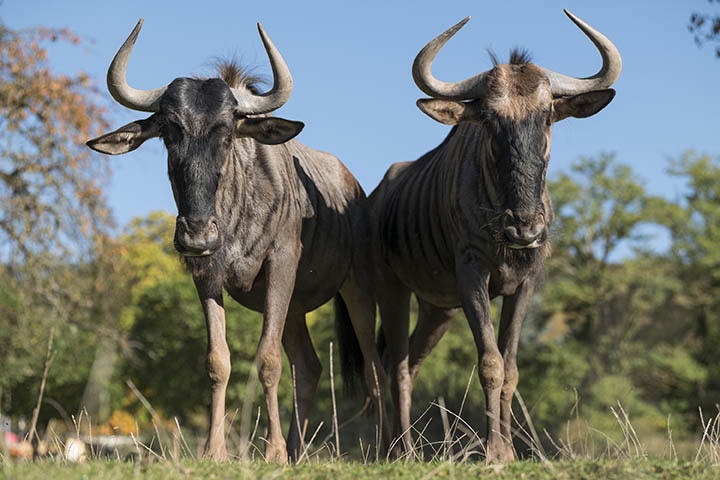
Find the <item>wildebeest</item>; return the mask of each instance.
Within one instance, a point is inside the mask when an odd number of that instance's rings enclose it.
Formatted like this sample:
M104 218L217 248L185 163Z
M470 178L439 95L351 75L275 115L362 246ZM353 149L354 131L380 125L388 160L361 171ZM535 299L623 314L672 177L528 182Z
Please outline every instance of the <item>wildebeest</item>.
M428 43L415 58L412 73L418 87L433 98L417 100L418 107L436 121L455 126L443 142L416 161L393 164L370 197L372 226L377 275L376 288L384 336L392 367L391 378L395 417L395 435L402 435L406 450L411 448L410 421L411 392L421 364L443 335L458 307L464 310L478 351L478 373L486 397L487 427L486 458L490 461L505 461L514 458L511 440L511 403L518 380L516 357L519 334L524 315L545 259L550 251L549 228L553 215L545 178L549 159L552 123L571 116L581 118L596 114L612 100L616 92L609 88L618 77L622 66L619 51L606 37L566 10L571 20L592 40L602 55L603 65L597 75L584 79L568 77L530 63L527 53L513 50L508 64L499 64L493 56L494 68L457 83L439 81L431 73L432 61L440 49L469 20L469 16ZM497 343L490 315L490 298L504 296ZM410 294L415 293L419 304L418 324L408 340Z
M375 344L375 304L368 284L371 280L367 200L357 181L337 158L290 140L304 128L302 123L264 115L281 107L290 97L293 82L288 66L259 23L258 28L272 67L274 82L271 91L260 95L251 77L229 64L220 79L175 78L169 85L152 90L137 90L128 85L125 75L129 57L142 25L141 19L115 56L108 70L108 88L114 99L126 107L154 114L88 142L89 147L108 154L121 154L135 149L151 137L161 137L168 151L168 171L178 212L173 243L191 272L204 311L208 336L207 373L211 381L210 429L204 453L208 458L226 457L224 422L226 388L230 374L230 353L226 342L223 288L238 302L263 314L263 325L256 358L259 378L264 390L268 417L268 434L265 457L267 461L286 462L288 449L291 456L298 455L303 432L322 369L306 327L305 314L336 295L336 321L347 375L364 372L366 383L381 419L383 374ZM293 411L287 447L281 431L277 395L282 363L281 343L296 371L297 411Z

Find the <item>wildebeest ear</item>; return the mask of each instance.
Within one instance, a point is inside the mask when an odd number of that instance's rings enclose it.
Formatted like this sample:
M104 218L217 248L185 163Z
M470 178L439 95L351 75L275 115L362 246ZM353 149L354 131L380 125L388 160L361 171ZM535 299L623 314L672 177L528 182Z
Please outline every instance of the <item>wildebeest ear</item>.
M441 123L449 125L455 125L463 121L468 121L472 120L476 117L474 108L472 103L467 103L459 101L454 101L439 99L419 99L416 103L418 108L433 119Z
M283 143L293 138L301 132L304 127L304 123L276 117L258 117L256 118L242 118L236 122L236 134L240 136L248 136L263 144L271 145L275 145Z
M560 98L553 100L554 118L555 123L568 117L585 118L596 114L611 102L616 93L614 89L607 89L584 93L568 97Z
M90 140L85 144L92 149L102 153L113 155L124 154L137 148L148 139L160 136L160 132L159 123L155 114L146 119L133 122L126 125L113 132L104 135L95 139Z

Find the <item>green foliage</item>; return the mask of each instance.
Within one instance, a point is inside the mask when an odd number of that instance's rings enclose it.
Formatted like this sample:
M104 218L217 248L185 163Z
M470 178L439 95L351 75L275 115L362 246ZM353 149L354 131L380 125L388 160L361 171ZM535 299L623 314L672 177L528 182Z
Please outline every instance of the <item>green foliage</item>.
M102 189L107 172L107 161L89 153L82 145L85 139L106 127L104 108L98 104L96 93L88 75L82 72L68 75L53 71L47 59L47 44L58 41L79 44L79 40L71 31L40 28L13 30L0 23L0 246L0 391L0 410L27 415L34 403L43 369L50 329L56 327L54 360L57 364L74 366L54 371L47 384L61 405L75 412L92 358L94 336L82 331L95 323L88 320L104 306L96 288L95 267L92 263L95 239L111 224Z

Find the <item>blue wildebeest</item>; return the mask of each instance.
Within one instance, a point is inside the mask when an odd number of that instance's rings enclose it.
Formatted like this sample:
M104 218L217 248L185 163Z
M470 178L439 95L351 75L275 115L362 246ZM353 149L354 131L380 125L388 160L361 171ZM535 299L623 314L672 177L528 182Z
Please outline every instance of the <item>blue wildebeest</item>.
M339 331L344 372L349 378L362 372L381 419L383 374L375 344L375 305L369 285L371 278L367 200L355 178L336 157L307 147L291 139L300 132L304 124L266 115L286 103L292 91L292 78L287 65L259 23L258 28L272 67L274 82L271 91L260 95L251 77L236 65L226 64L219 79L176 78L169 85L152 90L136 90L126 83L126 67L142 24L141 20L114 57L108 72L108 89L116 101L131 109L153 113L149 118L138 120L88 142L88 146L103 153L122 154L137 148L148 138L161 137L168 151L168 171L178 212L173 243L190 270L203 308L208 333L207 372L211 382L210 428L204 454L211 459L226 457L224 425L225 397L230 371L230 354L225 336L223 288L239 303L264 314L256 362L266 401L269 431L265 456L268 461L286 462L288 452L296 458L322 368L306 328L305 314L336 295L336 326ZM281 344L296 369L296 405L286 447L279 418L277 391L282 361Z
M377 273L376 289L383 329L380 345L386 344L392 366L391 379L395 416L395 435L403 437L404 449L411 449L410 420L411 392L421 364L444 334L458 306L464 311L478 351L478 373L485 395L488 427L486 449L487 461L506 461L514 457L511 441L511 403L518 380L516 357L519 334L524 314L550 246L548 234L553 215L545 180L550 150L552 124L568 117L584 118L599 112L616 94L610 87L620 75L621 57L615 46L603 35L566 10L571 20L592 40L602 55L603 66L596 75L583 79L567 77L531 63L526 53L513 50L508 64L500 64L493 58L494 68L454 84L438 80L431 73L432 61L440 49L468 21L468 17L437 37L421 50L413 64L413 77L420 90L434 98L417 100L418 108L435 120L454 127L443 143L414 162L394 163L370 198ZM490 299L500 295L504 297L497 343L490 315ZM419 302L418 324L409 339L409 299L414 292Z

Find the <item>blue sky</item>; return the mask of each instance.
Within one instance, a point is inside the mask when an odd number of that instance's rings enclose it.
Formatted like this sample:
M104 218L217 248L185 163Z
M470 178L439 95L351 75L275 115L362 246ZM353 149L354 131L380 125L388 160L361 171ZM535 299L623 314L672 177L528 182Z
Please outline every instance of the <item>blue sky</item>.
M69 27L88 42L83 47L53 46L49 62L59 72L87 71L105 91L105 72L115 52L141 16L146 20L128 69L129 83L138 88L154 88L168 83L175 77L208 74L212 57L236 54L260 74L269 75L269 66L254 23L261 21L292 70L295 86L292 98L275 115L305 122L306 126L298 140L314 148L334 153L349 167L369 194L392 162L415 159L441 142L451 128L434 122L418 110L414 102L423 96L411 80L411 61L427 41L469 14L473 18L442 51L433 66L436 77L454 82L491 67L485 48L492 47L503 59L514 45L529 48L536 63L565 74L584 76L596 73L601 60L594 47L561 11L566 7L614 40L624 58L624 69L615 87L619 93L609 107L591 119L567 120L555 126L549 177L567 170L579 156L616 151L620 161L631 164L646 181L650 191L676 198L683 186L665 175L666 162L688 149L720 155L720 64L709 47L698 49L686 28L692 11L720 11L705 0L682 1L530 2L508 1L482 1L246 2L56 1L5 0L0 7L0 18L11 28L34 26ZM113 173L107 196L120 226L155 209L176 211L166 173L165 153L160 141L150 141L133 153L111 158ZM109 94L105 94L114 128L145 115L112 104Z

